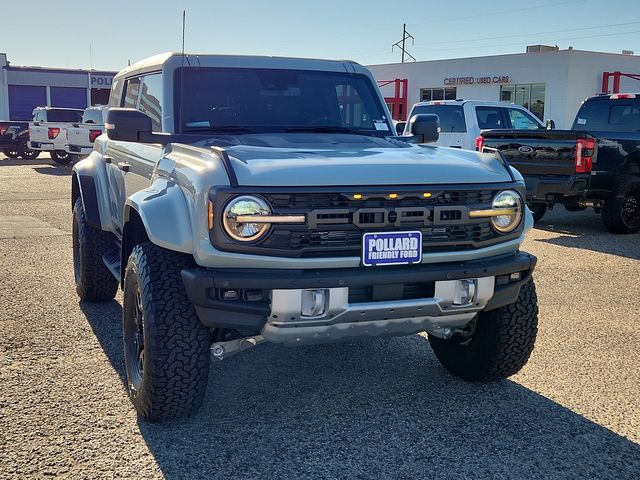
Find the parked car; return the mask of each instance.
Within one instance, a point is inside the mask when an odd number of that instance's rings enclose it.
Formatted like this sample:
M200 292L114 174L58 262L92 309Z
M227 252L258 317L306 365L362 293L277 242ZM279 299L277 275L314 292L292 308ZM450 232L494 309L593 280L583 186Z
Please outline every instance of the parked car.
M76 290L83 301L108 301L123 287L124 361L130 398L141 416L155 421L188 414L201 404L209 376L209 358L221 360L265 340L292 346L426 332L437 358L453 374L473 382L508 377L521 369L533 349L537 330L537 302L532 275L537 259L519 249L534 221L524 205L525 184L519 173L496 156L425 145L438 139L438 121L436 115L414 115L410 130L417 145L398 139L382 96L370 72L355 62L268 57L163 54L132 65L114 77L106 133L98 138L93 152L74 166L72 175L73 251Z
M27 147L29 131L29 122L13 121L0 121L0 151L6 156L13 159L20 158L31 160L37 158L39 151L34 151Z
M553 208L555 203L563 204L568 211L577 211L592 207L601 214L605 226L611 231L617 233L635 233L640 231L640 94L595 95L585 100L577 114L571 130L491 130L482 132L478 147L499 150L507 161L524 175L527 185L527 200L536 220L540 220L548 208Z
M108 109L108 106L93 106L86 109L79 124L73 124L62 132L66 137L65 151L70 154L72 159L76 160L91 153L93 149L95 139L103 133Z
M66 143L66 136L60 132L69 127L74 123L80 123L84 110L80 109L49 107L37 107L33 112L33 120L29 126L29 140L27 144L30 149L41 151L49 151L52 159L59 164L65 164L72 160L69 154L65 149Z
M413 106L408 117L409 119L416 114L437 114L440 121L440 136L436 145L472 150L476 147L475 142L482 129L507 128L542 130L548 128L534 114L525 108L518 105L498 102L455 100L420 102ZM410 134L406 126L404 135Z

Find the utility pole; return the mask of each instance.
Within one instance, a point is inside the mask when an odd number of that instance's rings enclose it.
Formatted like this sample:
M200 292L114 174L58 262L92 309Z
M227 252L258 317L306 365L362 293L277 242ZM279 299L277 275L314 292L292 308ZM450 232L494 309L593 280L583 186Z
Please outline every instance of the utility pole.
M411 39L413 46L415 39L406 29L406 24L403 24L403 34L401 40L392 45L392 53L395 47L397 47L401 50L402 54L402 63L405 63L405 57L409 57L412 61L416 62L416 58L406 51L405 47L405 43L407 39Z

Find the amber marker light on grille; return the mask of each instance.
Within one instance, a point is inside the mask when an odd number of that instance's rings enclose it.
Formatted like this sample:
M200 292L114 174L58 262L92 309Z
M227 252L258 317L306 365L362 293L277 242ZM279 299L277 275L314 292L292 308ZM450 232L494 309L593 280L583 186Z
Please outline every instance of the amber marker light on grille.
M394 193L390 193L389 196L390 199L396 199L398 198L398 194Z
M208 226L210 230L213 229L213 204L210 200L208 203Z
M433 195L432 194L428 192L424 192L426 193L423 193L423 197L425 198L429 198Z
M353 197L355 200L359 200L362 199L362 194L354 194Z

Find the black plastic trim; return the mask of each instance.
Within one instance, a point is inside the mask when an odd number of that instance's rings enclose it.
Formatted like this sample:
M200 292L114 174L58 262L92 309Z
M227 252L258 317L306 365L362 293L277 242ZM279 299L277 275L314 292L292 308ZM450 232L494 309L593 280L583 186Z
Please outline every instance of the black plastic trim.
M88 224L93 227L100 229L102 228L97 200L97 196L94 178L86 175L78 174L77 176L80 186L80 190L86 219Z

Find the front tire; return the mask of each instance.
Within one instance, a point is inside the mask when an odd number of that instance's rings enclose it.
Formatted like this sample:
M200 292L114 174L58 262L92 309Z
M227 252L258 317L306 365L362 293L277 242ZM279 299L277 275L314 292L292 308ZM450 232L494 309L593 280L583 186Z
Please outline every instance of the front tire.
M51 158L55 163L62 165L68 164L72 159L70 154L67 152L60 150L53 150L50 152Z
M101 256L114 246L111 234L91 226L87 223L81 198L78 198L74 205L72 230L74 274L77 292L81 300L92 302L108 301L115 297L118 287L118 280L113 276L104 263Z
M136 410L141 417L151 421L159 421L186 416L196 411L202 403L207 385L210 362L210 330L200 322L183 286L181 275L182 268L188 265L190 258L186 255L166 250L148 242L135 246L130 256L125 275L123 310L123 327L125 362L129 395Z
M20 156L24 159L27 160L34 160L39 157L40 151L38 150L33 150L25 146L21 152Z
M537 333L538 313L537 300L534 282L531 280L522 286L518 297L515 303L487 312L480 312L473 334L469 337L456 335L449 339L443 339L429 335L429 341L436 356L443 366L452 374L468 381L494 381L508 377L516 373L526 364L533 349Z
M640 231L640 177L632 176L624 176L618 182L615 188L615 195L606 201L602 213L602 218L603 222L608 229L614 233L627 234L632 234Z

